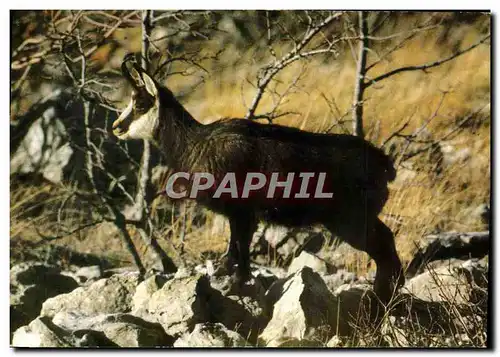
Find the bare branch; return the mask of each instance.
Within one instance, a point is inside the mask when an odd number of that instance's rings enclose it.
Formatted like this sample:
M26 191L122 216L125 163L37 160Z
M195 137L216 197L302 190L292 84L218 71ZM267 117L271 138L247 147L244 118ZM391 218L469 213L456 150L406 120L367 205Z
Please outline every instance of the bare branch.
M90 122L91 113L90 110L90 104L88 101L84 101L84 106L85 136L87 146L86 167L87 174L94 194L101 199L107 211L107 213L112 215L113 221L122 234L127 249L132 256L135 263L141 275L145 274L145 270L138 253L128 232L124 223L124 218L121 212L112 205L107 199L105 195L100 194L97 188L93 171L93 163L91 147Z
M49 235L42 233L39 229L37 225L34 225L34 227L37 233L37 234L43 239L39 241L34 243L35 246L52 241L62 239L86 229L93 227L106 221L102 219L99 220L95 221L85 224L79 224L78 227L72 230L65 231L64 233L55 235Z
M400 136L403 131L407 128L414 115L416 111L416 107L413 112L408 118L401 126L400 128L395 131L382 143L381 148L384 148L390 141L396 137Z
M274 77L276 75L287 66L299 59L308 57L319 53L334 52L333 48L330 45L327 49L307 52L301 52L321 30L333 21L338 18L344 13L341 12L335 12L319 23L311 26L304 35L300 42L295 40L295 45L293 49L285 55L278 61L274 60L272 64L268 65L264 70L263 76L258 80L257 91L247 112L245 118L249 119L254 118L256 110L268 85Z
M405 72L410 71L420 70L425 71L431 68L436 67L452 60L468 52L477 47L485 42L489 39L491 35L487 35L472 45L464 49L454 53L446 58L432 62L420 65L412 66L401 67L381 75L375 78L369 80L366 84L367 87L375 83L377 83L394 75Z

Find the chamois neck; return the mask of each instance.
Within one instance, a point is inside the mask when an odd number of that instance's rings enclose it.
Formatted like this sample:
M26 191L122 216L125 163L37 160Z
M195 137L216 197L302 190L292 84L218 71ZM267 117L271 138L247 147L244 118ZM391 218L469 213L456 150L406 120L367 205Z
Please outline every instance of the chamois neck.
M198 130L202 125L193 118L193 117L174 96L172 92L166 88L161 88L159 93L160 98L159 124L154 136L156 144L164 154L168 166L175 168L181 166L181 162L182 158L186 153L194 141Z

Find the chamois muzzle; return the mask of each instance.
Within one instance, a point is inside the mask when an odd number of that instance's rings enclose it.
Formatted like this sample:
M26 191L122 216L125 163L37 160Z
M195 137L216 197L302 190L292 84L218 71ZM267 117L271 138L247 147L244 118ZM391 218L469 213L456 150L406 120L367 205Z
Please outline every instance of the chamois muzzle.
M113 122L112 126L113 134L120 139L128 132L130 126L134 120L134 116L132 115L133 109L134 104L132 99L129 104L116 120Z

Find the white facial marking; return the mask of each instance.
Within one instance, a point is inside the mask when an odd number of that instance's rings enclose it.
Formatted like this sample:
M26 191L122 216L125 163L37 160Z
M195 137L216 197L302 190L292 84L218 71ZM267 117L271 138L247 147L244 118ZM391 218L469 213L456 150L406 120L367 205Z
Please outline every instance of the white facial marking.
M150 110L138 118L133 121L130 125L127 133L129 138L134 139L145 139L149 140L153 138L153 133L155 128L157 124L158 114L157 107L153 106Z
M153 139L153 133L158 123L158 115L159 113L158 108L159 104L157 99L153 106L144 114L136 118L130 117L133 113L133 109L135 105L135 100L132 98L127 106L113 124L113 134L121 140L134 139L144 139L148 140ZM129 125L123 128L119 127L122 123L127 121L131 121Z

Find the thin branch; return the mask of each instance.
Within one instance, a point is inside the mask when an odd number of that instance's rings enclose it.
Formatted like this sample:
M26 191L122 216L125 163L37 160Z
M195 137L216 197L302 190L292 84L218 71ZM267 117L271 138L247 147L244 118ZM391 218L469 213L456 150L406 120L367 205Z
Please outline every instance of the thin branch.
M461 50L443 59L428 63L420 65L402 67L398 68L372 79L368 82L366 84L367 87L375 83L377 83L394 75L405 72L410 71L420 70L425 71L431 68L436 67L452 60L468 52L477 47L485 42L489 39L491 35L487 35L472 45L463 50Z
M402 124L400 128L395 131L384 141L380 147L383 148L392 140L396 137L401 135L401 134L408 126L416 111L416 107L415 109L410 116L408 116L407 120Z
M37 225L33 225L37 233L37 234L43 239L39 241L34 243L35 246L41 245L42 243L46 243L52 241L62 239L86 229L93 227L106 221L102 219L95 221L85 224L81 224L76 228L72 230L67 231L62 234L54 235L47 235L42 233L39 229Z
M272 64L268 65L264 70L264 74L258 81L257 92L245 116L246 119L254 118L256 110L268 85L274 77L277 74L287 66L299 59L314 55L315 54L329 52L334 52L330 46L327 50L316 52L312 51L304 53L301 52L322 29L343 14L342 12L335 12L316 25L313 25L304 35L301 41L294 40L295 47L278 61L274 60Z
M114 223L121 233L127 249L132 256L141 276L146 272L145 268L142 263L139 255L128 232L124 223L124 218L120 211L113 206L108 200L105 195L100 194L97 188L93 172L93 166L92 152L90 149L91 138L90 121L91 114L90 109L90 104L88 101L84 101L84 111L85 133L85 137L87 146L86 165L86 170L94 195L100 198L109 214L112 214Z

